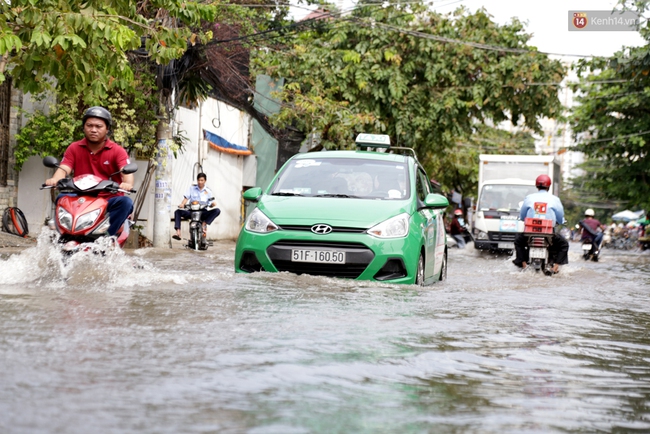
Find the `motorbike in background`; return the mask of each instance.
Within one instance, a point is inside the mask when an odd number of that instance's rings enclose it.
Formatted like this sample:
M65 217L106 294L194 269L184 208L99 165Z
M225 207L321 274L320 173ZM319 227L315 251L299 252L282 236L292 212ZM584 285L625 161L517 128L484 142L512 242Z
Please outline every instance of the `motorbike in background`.
M209 244L206 238L206 235L203 230L203 224L201 218L203 212L208 208L208 204L202 204L198 201L193 201L185 205L185 209L190 211L189 227L190 237L188 241L187 247L196 250L207 250ZM208 203L215 199L211 198Z
M87 174L59 180L56 186L42 185L41 190L54 188L64 195L58 198L55 209L54 217L46 220L47 225L58 232L58 242L61 246L64 253L72 254L80 250L89 250L101 238L107 236L110 223L107 212L108 204L108 198L100 196L100 193L136 193L134 189L127 191L119 188L119 184L111 180L104 180L94 175ZM117 232L115 241L122 248L128 237L131 223L128 218ZM130 163L111 176L121 173L128 174L136 172L138 168L136 163ZM51 168L59 168L59 162L56 158L49 156L43 159L44 166Z
M588 239L584 239L582 242L583 259L587 261L590 260L596 262L598 261L599 257L600 250L597 248L596 243L592 240Z
M554 260L549 252L549 248L552 244L552 240L554 235L553 228L553 221L549 219L539 218L531 218L529 217L525 219L525 223L523 235L526 237L529 250L529 265L537 272L541 271L546 275L550 275L554 274L553 270Z

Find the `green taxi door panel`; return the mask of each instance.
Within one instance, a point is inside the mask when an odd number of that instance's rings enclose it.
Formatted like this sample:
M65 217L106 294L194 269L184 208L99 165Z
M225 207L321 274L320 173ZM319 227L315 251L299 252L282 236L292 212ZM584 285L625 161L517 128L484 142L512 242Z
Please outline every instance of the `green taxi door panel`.
M431 279L434 274L436 262L435 257L436 237L437 233L436 222L436 217L432 206L428 205L427 201L431 201L431 203L437 203L435 196L440 196L431 193L430 187L430 183L425 173L416 166L416 192L419 202L424 205L419 207L418 213L423 217L423 231L425 251L425 282Z

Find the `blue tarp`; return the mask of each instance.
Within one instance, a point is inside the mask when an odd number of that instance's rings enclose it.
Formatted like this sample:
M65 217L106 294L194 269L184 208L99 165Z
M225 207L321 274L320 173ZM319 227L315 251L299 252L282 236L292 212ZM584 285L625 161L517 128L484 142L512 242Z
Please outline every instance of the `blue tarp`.
M217 146L223 148L231 149L239 151L251 151L246 147L234 144L229 142L225 139L216 134L210 132L206 130L203 130L205 139Z

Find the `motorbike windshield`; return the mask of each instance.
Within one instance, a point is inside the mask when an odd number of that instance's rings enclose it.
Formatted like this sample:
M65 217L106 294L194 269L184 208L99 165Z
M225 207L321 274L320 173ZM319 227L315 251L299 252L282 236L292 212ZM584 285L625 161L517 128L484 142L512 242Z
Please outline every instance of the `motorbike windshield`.
M80 190L88 190L98 185L102 180L102 179L94 175L86 174L88 175L82 175L74 178L73 182L76 188Z
M292 161L280 175L269 191L270 195L285 196L330 197L390 200L401 200L409 198L411 194L408 179L408 169L405 163L373 160L360 158L316 158L310 159L300 159Z
M535 185L510 185L488 184L483 187L480 194L477 209L481 211L493 211L497 210L501 211L514 212L520 211L523 201L527 195L537 192Z

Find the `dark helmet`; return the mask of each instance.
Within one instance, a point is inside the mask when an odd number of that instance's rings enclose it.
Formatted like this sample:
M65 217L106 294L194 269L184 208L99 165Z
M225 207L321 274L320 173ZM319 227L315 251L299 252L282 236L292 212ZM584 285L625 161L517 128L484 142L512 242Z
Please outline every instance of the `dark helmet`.
M83 116L82 123L84 126L87 119L92 117L95 118L99 118L105 121L109 130L112 124L112 117L110 113L107 109L98 106L94 106L87 109Z
M547 190L550 188L551 184L551 180L549 176L545 175L539 175L536 179L535 184L537 189L542 189L542 188Z
M454 211L454 215L458 216L462 216L463 213L461 209L455 209Z

